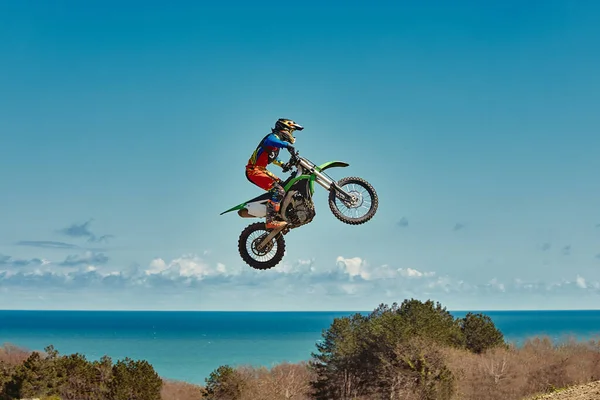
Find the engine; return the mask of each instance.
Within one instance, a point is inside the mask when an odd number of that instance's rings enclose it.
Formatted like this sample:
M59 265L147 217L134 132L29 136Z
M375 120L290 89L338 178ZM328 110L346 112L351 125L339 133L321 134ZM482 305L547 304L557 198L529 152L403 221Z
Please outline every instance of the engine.
M316 214L313 202L309 199L307 199L299 193L296 193L292 198L287 209L287 216L289 220L293 225L297 226L310 223Z

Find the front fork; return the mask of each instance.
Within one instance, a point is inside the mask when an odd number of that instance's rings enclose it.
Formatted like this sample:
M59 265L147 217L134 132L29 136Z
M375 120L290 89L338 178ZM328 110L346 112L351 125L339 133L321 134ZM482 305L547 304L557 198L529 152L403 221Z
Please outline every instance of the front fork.
M315 182L320 185L328 191L335 190L336 194L342 201L350 203L354 200L353 196L344 191L337 183L329 178L325 175L315 169L314 166L307 163L303 160L301 160L300 163L303 167L307 169L310 173L315 175Z
M279 234L282 233L283 230L287 228L288 227L280 227L282 228L273 229L258 245L257 247L260 251L265 246L275 237ZM286 229L283 233L283 234L288 233Z

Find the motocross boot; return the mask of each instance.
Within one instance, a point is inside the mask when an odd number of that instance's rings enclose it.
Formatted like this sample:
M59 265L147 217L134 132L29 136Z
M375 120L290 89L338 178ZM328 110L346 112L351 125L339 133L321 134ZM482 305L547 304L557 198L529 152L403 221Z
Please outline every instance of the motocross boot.
M266 229L269 230L283 228L287 225L287 222L276 219L280 208L280 203L276 203L271 200L269 200L266 204L267 211L266 216Z

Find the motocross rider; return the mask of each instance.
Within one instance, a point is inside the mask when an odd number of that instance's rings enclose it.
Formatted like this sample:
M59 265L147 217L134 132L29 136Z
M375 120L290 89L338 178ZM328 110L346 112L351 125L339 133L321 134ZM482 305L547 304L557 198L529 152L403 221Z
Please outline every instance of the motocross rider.
M287 148L290 152L294 152L294 148L295 138L293 134L296 130L300 131L305 128L290 119L281 118L276 121L275 125L270 134L266 135L260 142L247 163L245 173L248 180L259 187L270 192L272 196L267 203L266 224L266 229L284 228L288 223L280 220L276 220L276 216L279 211L281 202L285 194L285 190L282 186L282 180L265 168L271 163L275 164L283 168L285 164L278 158L280 149Z

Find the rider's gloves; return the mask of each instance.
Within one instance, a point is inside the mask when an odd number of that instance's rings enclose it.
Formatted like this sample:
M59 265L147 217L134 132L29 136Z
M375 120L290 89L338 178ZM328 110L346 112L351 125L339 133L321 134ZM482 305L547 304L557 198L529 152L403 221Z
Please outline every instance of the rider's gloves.
M295 151L295 149L293 145L292 144L288 144L287 148L290 153L294 153Z

